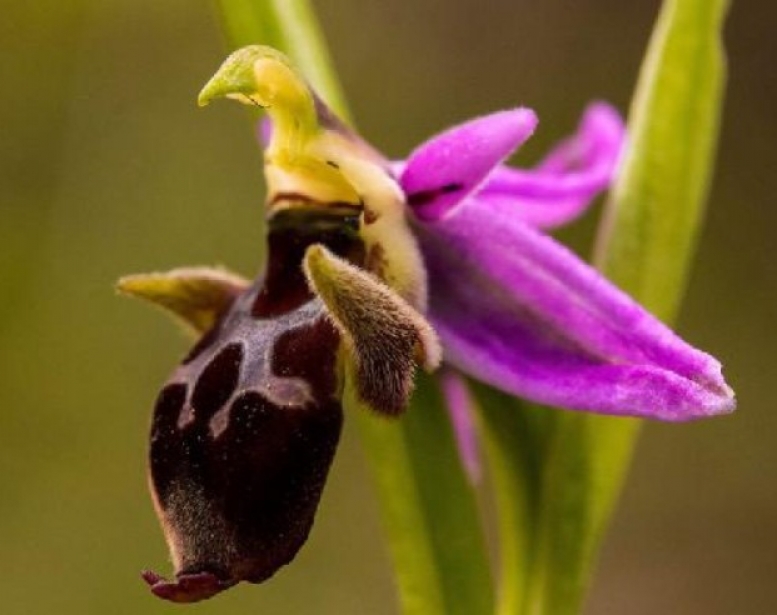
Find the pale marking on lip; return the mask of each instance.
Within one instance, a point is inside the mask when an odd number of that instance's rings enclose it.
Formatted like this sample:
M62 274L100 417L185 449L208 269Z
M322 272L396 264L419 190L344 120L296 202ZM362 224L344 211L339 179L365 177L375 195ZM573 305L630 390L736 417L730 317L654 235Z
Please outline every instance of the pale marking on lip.
M258 392L273 405L286 408L302 407L315 403L310 384L300 378L290 378L277 376L272 372L274 346L266 349L264 359L261 363L262 370L258 380L261 384L257 387L243 389L235 391L228 401L212 416L209 422L209 434L214 439L218 439L230 425L233 402L242 394L252 390ZM302 329L305 325L298 324L289 328L288 332Z

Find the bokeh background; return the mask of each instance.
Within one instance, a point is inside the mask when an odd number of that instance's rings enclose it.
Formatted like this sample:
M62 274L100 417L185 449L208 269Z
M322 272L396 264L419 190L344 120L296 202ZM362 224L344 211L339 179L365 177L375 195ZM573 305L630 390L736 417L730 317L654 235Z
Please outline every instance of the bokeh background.
M137 576L143 566L168 572L167 554L146 491L144 467L149 411L158 387L189 344L161 313L113 295L112 283L120 274L192 264L226 264L248 274L260 267L262 245L260 156L241 112L232 104L197 110L193 98L226 53L207 0L45 0L0 2L0 496L0 612L9 615L170 613L178 608L152 598ZM720 357L739 396L740 410L732 417L683 426L647 425L588 607L588 614L757 614L777 612L777 249L775 245L777 140L776 5L769 0L734 5L727 30L730 76L721 147L708 218L678 328L687 339ZM604 97L625 111L659 2L602 0L320 0L318 8L362 132L387 153L398 156L427 135L466 117L521 103L539 110L542 128L516 161L527 164L572 127L587 100ZM242 586L209 603L188 607L196 613L389 614L397 610L373 496L357 439L348 425L310 542L294 564L262 587ZM561 237L585 253L598 215L597 210Z

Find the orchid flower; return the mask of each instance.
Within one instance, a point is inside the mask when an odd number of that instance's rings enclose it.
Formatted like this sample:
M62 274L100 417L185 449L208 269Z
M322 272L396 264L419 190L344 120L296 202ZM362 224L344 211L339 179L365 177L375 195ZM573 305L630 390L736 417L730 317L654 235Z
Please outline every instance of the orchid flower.
M150 446L150 482L156 508L171 551L177 579L168 582L151 571L143 574L156 596L184 603L207 598L241 581L261 582L292 560L307 538L340 434L344 407L362 407L393 418L408 405L416 366L432 371L445 361L446 389L462 397L456 374L464 374L519 397L576 410L668 420L686 420L729 412L735 404L716 360L687 344L576 256L542 232L577 217L613 177L624 138L620 117L604 103L590 106L578 131L531 171L512 170L503 163L535 130L535 113L522 107L479 118L444 132L417 148L406 161L391 163L336 118L284 56L267 47L251 46L233 53L200 93L201 106L223 96L266 109L272 123L263 130L266 140L268 255L266 270L252 283L225 271L201 268L132 276L120 280L119 289L167 307L202 337L163 387L155 407ZM461 441L473 447L467 422L453 415Z

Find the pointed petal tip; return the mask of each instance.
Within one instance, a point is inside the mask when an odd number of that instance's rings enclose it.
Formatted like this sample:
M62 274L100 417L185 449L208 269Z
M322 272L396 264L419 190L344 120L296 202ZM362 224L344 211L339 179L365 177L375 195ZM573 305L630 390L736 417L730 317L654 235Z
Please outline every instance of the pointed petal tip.
M583 114L584 122L587 120L598 119L617 125L624 125L621 115L615 106L604 100L592 100L586 107Z
M313 267L318 268L327 266L328 261L326 248L321 244L315 243L307 248L305 255L305 259L304 263L308 268ZM307 274L310 275L310 269ZM328 272L328 268L324 270Z
M526 107L518 107L514 109L506 112L511 114L517 128L519 128L523 131L528 131L530 136L539 124L539 119L536 113L533 109Z
M626 125L620 112L612 105L603 101L595 101L586 106L580 125L580 132L592 139L613 144L618 150L622 150L623 142L626 136Z
M475 126L479 126L489 133L492 133L494 138L505 142L505 147L516 148L515 141L522 143L532 136L539 123L539 119L536 113L530 108L523 106L501 111L476 118L470 122Z
M725 416L733 413L736 408L736 400L731 391L731 394L711 395L697 405L692 407L687 407L679 411L672 409L664 409L654 412L647 411L633 414L634 417L674 423L694 422L699 420Z
M735 393L725 380L722 371L722 366L718 360L705 353L708 362L699 375L695 380L695 384L705 392L704 401L700 404L697 412L692 413L689 420L720 416L724 416L732 413L736 410L737 402Z
M136 295L141 281L144 276L143 274L132 274L130 275L123 276L116 281L114 285L114 290L119 294L134 296Z
M720 362L688 344L567 249L499 209L484 217L468 203L449 217L418 234L429 272L430 288L429 317L445 347L446 361L461 371L503 391L547 405L603 414L638 417L677 422L730 413L736 403L722 376Z
M537 115L529 108L519 107L479 117L451 128L433 137L414 150L408 158L401 173L400 182L409 204L414 213L421 221L432 221L440 219L480 187L492 172L496 168L531 136L538 123Z
M210 102L210 98L201 92L198 96L196 101L197 107L202 108L208 106Z
M618 111L606 102L593 102L586 108L574 133L557 144L533 169L522 169L499 165L485 180L474 196L467 201L467 205L480 207L485 215L489 215L489 210L504 209L534 228L553 228L569 223L584 213L599 193L608 188L617 172L626 136L624 123ZM440 220L427 216L421 218L428 223Z
M632 397L631 404L636 401L636 405L625 404L622 408L614 407L605 413L673 423L693 422L730 414L736 410L736 398L733 390L721 379L718 384L712 385L706 382L685 379L677 375L653 368L636 367L635 370L646 374L649 370L657 378L645 390L638 392ZM598 412L594 407L591 411Z
M120 294L143 299L172 313L196 331L203 332L211 327L219 316L223 313L236 297L248 287L248 281L239 276L224 269L203 267L178 268L167 272L157 272L124 276L116 282L115 289Z
M720 387L713 392L713 398L706 413L698 418L718 416L724 416L732 413L736 410L737 404L736 396L734 390L724 382L721 382Z
M437 336L432 327L427 325L419 328L419 335L421 338L416 352L417 358L421 366L426 372L431 373L439 368L443 359L443 351L442 346Z

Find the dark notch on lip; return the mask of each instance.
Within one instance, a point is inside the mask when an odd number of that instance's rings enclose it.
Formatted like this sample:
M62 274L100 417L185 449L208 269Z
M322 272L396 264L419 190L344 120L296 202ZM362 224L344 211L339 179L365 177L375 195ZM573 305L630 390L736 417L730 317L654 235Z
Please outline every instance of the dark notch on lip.
M178 603L187 603L196 602L207 599L235 585L234 581L221 579L211 572L185 573L178 574L175 581L168 581L163 577L151 571L143 571L141 575L143 579L149 586L153 594L159 598Z

